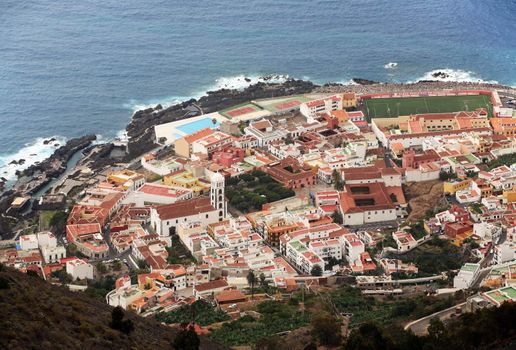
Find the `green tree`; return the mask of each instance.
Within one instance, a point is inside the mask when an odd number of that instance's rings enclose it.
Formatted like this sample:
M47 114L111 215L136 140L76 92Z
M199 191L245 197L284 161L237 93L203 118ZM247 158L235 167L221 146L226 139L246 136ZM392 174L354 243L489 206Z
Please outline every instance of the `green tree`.
M123 309L119 306L118 306L113 309L112 314L112 320L110 325L112 329L118 330L127 335L131 333L134 329L134 325L132 321L132 320L129 319L125 320L124 319L125 314Z
M60 233L63 232L68 218L68 214L66 212L62 211L57 211L59 212L54 213L52 217L49 221L49 224L55 231Z
M187 326L180 330L174 339L172 343L172 348L175 350L198 350L200 346L200 339L195 331L193 326Z
M344 187L344 182L339 172L335 169L332 172L332 181L334 185L334 188L338 191L342 191Z
M428 336L434 344L442 343L445 341L446 337L447 334L446 329L443 323L439 318L435 317L430 320L428 328Z
M137 260L137 264L139 268L140 269L144 269L148 268L148 266L145 260L141 259L139 259Z
M248 283L251 287L251 292L252 300L254 297L254 287L257 281L256 277L253 271L251 270L250 270L247 276L247 279Z
M313 266L310 272L311 275L314 276L322 276L323 271L320 265L317 264Z
M265 276L264 273L259 274L260 286L266 290L268 289L269 285L268 281L267 281Z
M338 224L343 224L343 219L342 215L339 210L335 210L332 214L331 216L334 222Z
M336 318L331 315L318 315L312 318L311 325L311 332L313 337L318 340L321 345L335 346L340 344L342 339L341 334L341 328L339 323Z
M370 323L365 323L358 328L353 330L350 334L344 346L344 350L382 350L392 348L389 341L383 336L381 329L374 324Z
M121 264L120 260L115 260L112 265L114 270L117 271L121 270L122 266L122 262Z
M105 264L103 262L99 262L96 264L96 268L99 273L103 274L107 272L107 268Z

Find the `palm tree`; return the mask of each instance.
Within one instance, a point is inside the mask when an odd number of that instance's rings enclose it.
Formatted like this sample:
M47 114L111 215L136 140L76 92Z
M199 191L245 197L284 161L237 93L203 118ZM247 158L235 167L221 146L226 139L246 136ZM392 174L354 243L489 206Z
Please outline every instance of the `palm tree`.
M254 299L254 286L256 282L256 277L253 271L251 270L250 270L247 276L247 279L248 283L251 287L251 291L252 299Z

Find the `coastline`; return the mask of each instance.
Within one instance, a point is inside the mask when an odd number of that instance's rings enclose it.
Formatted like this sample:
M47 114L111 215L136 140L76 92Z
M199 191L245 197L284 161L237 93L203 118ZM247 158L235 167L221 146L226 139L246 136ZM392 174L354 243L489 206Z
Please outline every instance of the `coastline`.
M310 81L300 80L290 78L282 82L259 82L240 90L223 88L215 91L207 91L205 95L197 99L192 98L177 104L164 108L159 104L154 107L136 111L132 116L125 130L128 137L126 154L122 157L111 157L110 154L115 147L114 140L92 145L97 138L94 134L68 140L66 144L56 149L51 156L38 164L34 164L17 174L18 178L10 189L1 188L0 203L5 205L6 198L10 199L17 195L26 196L38 191L50 182L58 178L66 171L73 173L73 169L67 169L66 165L70 158L78 152L89 154L81 159L73 168L88 165L93 172L118 162L129 163L134 162L142 155L157 147L153 133L155 125L189 118L213 112L254 99L258 99L307 93L335 93L347 91L353 91L358 93L393 92L403 92L427 90L464 89L494 89L516 94L516 88L500 84L481 82L460 82L420 81L413 83L382 83L354 77L352 84L329 83L318 85Z

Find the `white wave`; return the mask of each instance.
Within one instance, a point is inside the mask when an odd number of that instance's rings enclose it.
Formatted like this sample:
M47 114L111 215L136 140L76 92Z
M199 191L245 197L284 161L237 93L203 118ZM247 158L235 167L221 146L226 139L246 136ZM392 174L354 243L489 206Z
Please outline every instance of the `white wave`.
M359 85L352 79L348 79L350 80L341 81L337 81L337 83L344 85Z
M398 63L396 62L390 62L384 65L385 70L386 69L394 69L398 67Z
M158 99L155 99L147 101L139 101L133 99L123 105L125 109L130 109L134 113L138 111L150 108L154 108L161 103L162 108L167 108L174 105L183 102L193 97L181 96L172 96L170 97L166 97Z
M288 75L271 74L269 75L256 75L258 74L244 75L239 75L217 78L213 84L206 86L200 90L191 94L190 96L173 96L143 101L133 99L124 104L124 108L130 109L134 113L138 111L150 108L154 108L160 103L164 109L174 105L188 100L192 98L198 99L203 96L209 91L213 91L223 89L233 89L242 90L251 85L259 82L280 83L284 82L290 78Z
M223 89L231 89L242 90L246 88L251 85L255 84L259 82L276 83L282 83L291 78L287 75L276 75L272 74L268 75L241 75L222 77L215 79L215 84L210 87L208 91Z
M4 155L0 155L0 177L5 177L8 181L12 181L16 179L16 172L17 170L21 171L27 168L31 165L42 161L51 156L58 147L64 145L66 141L66 138L61 136L51 136L53 137L42 138L38 138L30 143L25 144L25 147L19 149L16 153ZM13 161L18 161L23 158L26 161L22 164L9 164ZM56 140L45 144L44 145L45 140L49 140L52 138Z
M421 77L414 81L409 82L411 83L423 80L435 81L450 82L465 82L488 83L497 84L498 82L494 80L484 80L479 76L475 72L458 69L453 69L446 68L442 69L437 69L427 72Z

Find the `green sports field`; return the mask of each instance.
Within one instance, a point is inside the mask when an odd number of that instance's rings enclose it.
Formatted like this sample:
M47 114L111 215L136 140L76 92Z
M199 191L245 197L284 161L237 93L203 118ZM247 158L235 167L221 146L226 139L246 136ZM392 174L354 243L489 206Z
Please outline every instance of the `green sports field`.
M418 97L396 98L391 98L369 99L364 101L364 111L369 120L373 118L380 118L395 117L414 114L431 113L443 113L465 111L472 111L478 108L487 108L490 117L492 114L492 105L488 96L480 95L475 95L471 96L440 96Z

